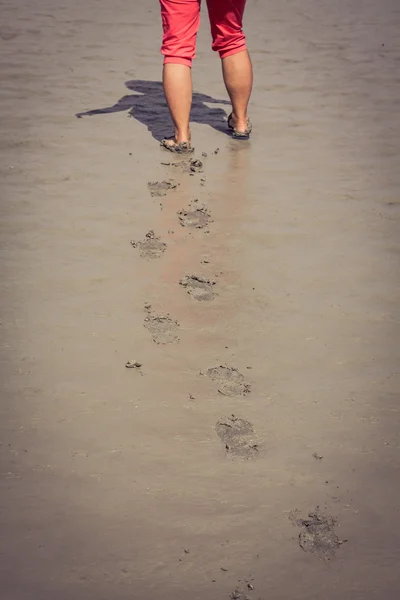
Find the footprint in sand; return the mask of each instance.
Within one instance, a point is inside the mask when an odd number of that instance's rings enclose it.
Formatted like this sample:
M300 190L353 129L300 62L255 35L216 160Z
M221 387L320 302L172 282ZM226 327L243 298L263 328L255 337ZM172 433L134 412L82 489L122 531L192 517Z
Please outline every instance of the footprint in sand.
M155 236L154 230L150 230L146 235L144 240L137 242L131 239L131 244L134 248L138 248L140 252L140 257L150 259L160 258L166 250L167 245L164 241L163 243L160 238Z
M203 171L203 162L198 159L191 159L190 162L189 167L190 165L190 170L192 173L196 173L197 172L202 173Z
M299 535L299 545L305 552L312 553L322 560L328 561L334 559L336 550L347 540L340 540L335 531L337 524L337 520L331 516L320 512L319 507L309 514L307 519L298 518L298 510L291 511L289 518L295 526L301 527L301 531Z
M144 326L152 335L154 342L158 344L170 344L179 342L179 337L177 333L180 325L178 321L174 320L168 315L149 314L144 320Z
M198 208L194 208L193 206L189 206L188 209L183 209L178 212L178 216L181 226L190 228L203 229L209 225L212 221L210 212L208 210L205 206Z
M195 299L199 301L210 301L214 299L217 295L213 290L214 285L217 283L213 280L197 275L184 276L179 283L186 289L187 293Z
M190 159L188 160L184 159L179 161L173 162L162 162L161 164L164 166L171 166L175 168L183 173L188 173L192 174L197 173L203 173L203 164L201 160L195 159Z
M258 445L252 423L243 419L239 418L234 415L220 419L215 426L216 432L218 436L225 446L227 453L236 456L244 458L254 458L258 453Z
M152 197L157 197L166 196L167 192L171 190L176 189L177 185L176 183L170 180L171 181L152 182L148 182L148 186L150 193Z
M243 396L251 392L251 388L250 384L246 383L242 374L236 368L220 365L220 366L208 369L200 372L203 375L218 383L218 392L225 396L237 396L241 395Z

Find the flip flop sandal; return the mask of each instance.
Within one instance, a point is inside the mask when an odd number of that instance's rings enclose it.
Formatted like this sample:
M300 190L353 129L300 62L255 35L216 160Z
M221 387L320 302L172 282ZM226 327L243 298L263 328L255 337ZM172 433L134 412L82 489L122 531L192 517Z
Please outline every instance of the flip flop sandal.
M160 145L171 152L182 154L188 154L194 151L190 143L186 142L176 143L174 137L170 137L172 138L167 138L162 140Z
M250 138L250 135L252 131L252 124L249 118L247 121L247 129L244 131L239 131L235 129L231 121L232 119L232 113L231 113L228 118L228 126L232 131L232 137L239 139L246 140Z

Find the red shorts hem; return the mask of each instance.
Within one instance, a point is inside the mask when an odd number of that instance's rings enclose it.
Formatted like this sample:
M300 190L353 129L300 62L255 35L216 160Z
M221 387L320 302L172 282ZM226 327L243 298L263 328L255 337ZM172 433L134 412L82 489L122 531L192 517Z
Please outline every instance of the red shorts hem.
M187 66L191 68L192 66L192 61L193 60L180 57L170 56L165 56L164 59L163 64L179 64Z
M243 45L233 49L223 51L219 51L219 54L221 59L237 54L246 50L247 50L247 47L245 43Z

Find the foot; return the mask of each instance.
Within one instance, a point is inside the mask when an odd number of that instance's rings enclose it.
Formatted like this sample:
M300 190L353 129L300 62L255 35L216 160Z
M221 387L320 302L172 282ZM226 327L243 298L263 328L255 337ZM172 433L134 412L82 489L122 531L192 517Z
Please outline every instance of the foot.
M168 150L172 152L179 153L183 154L192 153L194 149L192 147L190 141L178 141L175 135L174 137L163 139L161 142L161 146Z
M246 118L242 119L238 119L232 112L228 118L228 126L232 131L233 137L240 139L248 139L252 131L252 125L250 119Z

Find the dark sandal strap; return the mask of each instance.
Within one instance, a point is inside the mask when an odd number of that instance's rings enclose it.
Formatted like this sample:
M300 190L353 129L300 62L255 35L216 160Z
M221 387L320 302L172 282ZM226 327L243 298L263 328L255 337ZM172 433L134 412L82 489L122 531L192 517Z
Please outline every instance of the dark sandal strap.
M243 131L239 131L233 130L232 135L233 138L238 139L249 139L250 137L251 132L248 130L241 132Z
M232 113L231 113L228 118L228 126L232 131L232 136L237 139L247 139L249 138L252 131L252 124L249 118L247 121L247 129L244 131L239 131L235 129L231 121L232 121Z
M161 142L161 146L168 150L172 152L179 153L191 153L195 150L191 147L190 143L184 142L178 143L174 141L174 137L170 137L172 138L167 138L162 140ZM172 143L168 143L172 141L174 142Z

